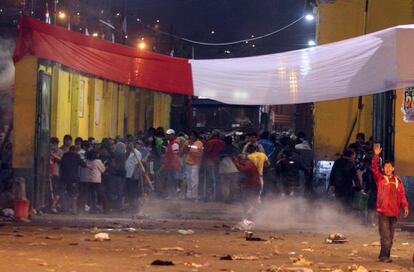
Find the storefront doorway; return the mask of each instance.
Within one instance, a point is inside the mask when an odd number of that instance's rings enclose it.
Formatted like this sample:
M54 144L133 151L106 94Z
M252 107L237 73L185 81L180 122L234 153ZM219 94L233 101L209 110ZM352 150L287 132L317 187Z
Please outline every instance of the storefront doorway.
M38 78L37 97L36 101L37 105L35 133L35 144L34 187L34 200L33 207L37 209L43 208L48 205L48 192L50 191L49 172L49 168L50 152L49 148L50 130L51 100L51 87L52 75L43 71L39 71Z

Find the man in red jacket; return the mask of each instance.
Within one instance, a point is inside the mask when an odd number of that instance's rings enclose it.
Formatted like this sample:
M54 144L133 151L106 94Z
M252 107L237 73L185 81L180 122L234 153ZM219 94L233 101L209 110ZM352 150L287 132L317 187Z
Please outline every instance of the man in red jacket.
M242 203L245 213L250 221L253 211L254 212L259 201L261 185L260 176L256 166L253 162L248 159L248 153L244 153L237 156L239 157L233 160L237 169L245 175L241 180L242 190Z
M404 217L406 218L409 213L408 204L403 185L399 177L394 175L394 163L390 161L386 161L384 162L382 171L379 170L379 156L382 150L379 144L374 144L374 156L372 160L372 170L376 184L378 189L377 194L377 209L379 220L379 231L381 239L381 249L379 257L379 261L389 263L393 261L390 258L396 224L397 220L400 215L400 207L402 206L404 210Z

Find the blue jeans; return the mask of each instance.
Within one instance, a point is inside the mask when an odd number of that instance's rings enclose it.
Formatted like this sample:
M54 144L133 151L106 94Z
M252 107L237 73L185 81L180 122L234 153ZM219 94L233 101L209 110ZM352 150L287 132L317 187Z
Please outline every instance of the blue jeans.
M203 196L205 200L217 200L218 198L218 170L216 165L207 165L205 168L205 173L203 183L203 192Z

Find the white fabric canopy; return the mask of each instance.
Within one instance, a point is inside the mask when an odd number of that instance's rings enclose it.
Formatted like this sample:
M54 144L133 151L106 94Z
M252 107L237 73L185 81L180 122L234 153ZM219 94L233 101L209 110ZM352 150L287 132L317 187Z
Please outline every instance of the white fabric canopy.
M414 85L414 24L396 27L354 38L330 44L305 49L282 53L244 58L204 60L191 60L194 95L208 98L231 104L270 105L303 103L352 97L378 93L396 88Z

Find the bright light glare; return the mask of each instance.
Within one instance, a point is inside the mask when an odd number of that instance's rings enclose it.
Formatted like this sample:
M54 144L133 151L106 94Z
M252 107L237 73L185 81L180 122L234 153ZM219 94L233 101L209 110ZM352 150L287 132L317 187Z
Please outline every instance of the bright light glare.
M309 46L315 46L316 44L317 43L313 40L309 40L308 43Z
M94 37L98 37L98 33L96 32L95 32L91 35Z
M58 15L60 19L65 19L66 18L66 14L64 12L60 11L59 10L59 15Z
M139 43L138 46L139 49L144 50L146 47L146 43L142 41L142 42Z
M306 20L309 21L313 21L315 18L313 14L307 14L305 17Z

